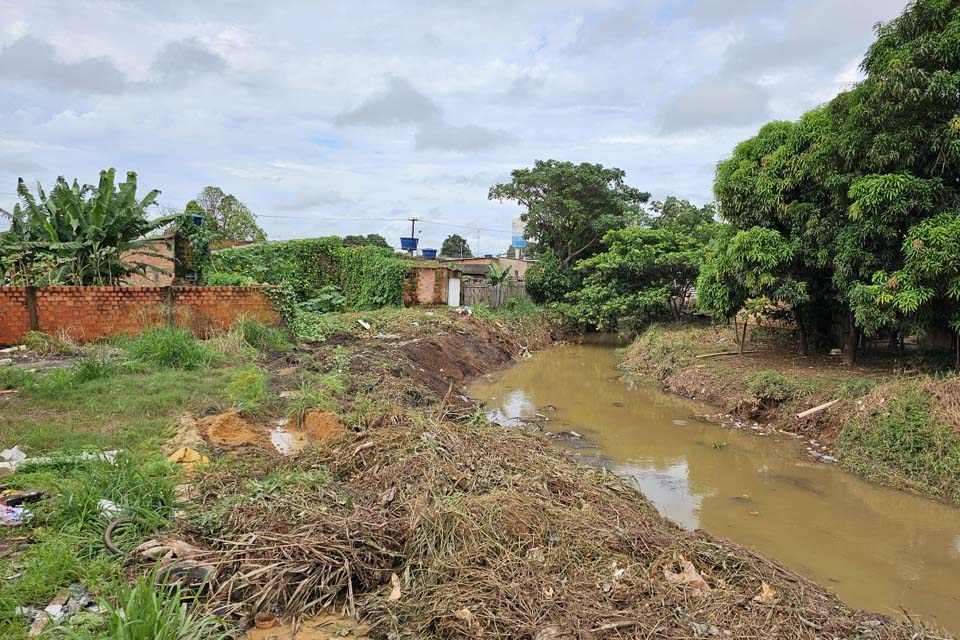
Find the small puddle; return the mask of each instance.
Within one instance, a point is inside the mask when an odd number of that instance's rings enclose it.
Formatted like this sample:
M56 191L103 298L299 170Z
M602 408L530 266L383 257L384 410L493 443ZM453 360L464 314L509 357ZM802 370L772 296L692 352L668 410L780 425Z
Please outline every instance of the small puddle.
M275 427L270 433L270 440L275 449L282 455L290 455L301 450L303 446L303 438L297 436L301 435L290 431L286 426L288 420L282 419L277 422Z
M587 463L604 464L643 492L663 514L689 529L700 528L758 551L821 583L852 606L898 616L901 606L960 635L960 509L866 482L831 465L812 462L796 438L756 435L690 420L691 414L716 413L716 409L667 395L656 389L629 386L618 379L616 350L608 344L587 343L548 349L508 370L487 376L467 389L470 396L485 402L492 418L504 424L520 424L518 418L544 414L548 419L539 423L545 431L582 433L583 441L557 440Z

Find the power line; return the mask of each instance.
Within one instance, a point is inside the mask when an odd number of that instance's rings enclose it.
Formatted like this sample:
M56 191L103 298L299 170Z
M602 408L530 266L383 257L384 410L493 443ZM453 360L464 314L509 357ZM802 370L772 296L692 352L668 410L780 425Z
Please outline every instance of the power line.
M285 215L257 214L257 218L282 219L287 219L317 221L375 221L398 222L409 222L408 218L401 219L397 218L323 217ZM458 228L499 233L512 233L512 231L505 228L490 228L423 219L417 219L422 223L448 227Z

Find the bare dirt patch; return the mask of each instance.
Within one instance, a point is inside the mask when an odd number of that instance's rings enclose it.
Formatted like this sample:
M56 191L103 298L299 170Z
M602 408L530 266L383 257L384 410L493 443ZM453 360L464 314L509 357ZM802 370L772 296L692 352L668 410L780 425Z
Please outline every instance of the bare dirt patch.
M246 446L259 446L269 444L261 427L245 418L235 411L230 411L225 413L200 419L197 424L198 431L206 442L212 447L230 449Z

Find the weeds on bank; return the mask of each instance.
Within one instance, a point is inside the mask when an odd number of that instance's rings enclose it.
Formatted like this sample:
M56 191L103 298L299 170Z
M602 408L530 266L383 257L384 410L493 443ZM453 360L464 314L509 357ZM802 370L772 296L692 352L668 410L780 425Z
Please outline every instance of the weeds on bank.
M670 331L662 325L654 324L645 330L630 347L624 364L632 373L652 377L658 381L662 381L675 372L693 362L698 347L694 340L682 332Z
M884 404L853 416L844 424L838 447L841 464L873 481L897 487L909 487L960 504L960 436L952 428L939 424L934 415L934 399L913 382L906 382L891 391L891 396Z
M336 411L338 405L335 396L346 392L346 385L339 373L334 372L306 377L302 380L298 395L291 399L287 414L290 419L295 418L301 422L306 414L312 410L327 411Z
M236 410L249 415L261 415L265 411L268 398L268 391L269 373L254 365L246 365L234 371L226 388L227 395Z
M67 356L72 355L80 351L80 346L65 333L58 336L53 336L40 331L30 331L24 336L23 343L31 353L42 357L57 356Z

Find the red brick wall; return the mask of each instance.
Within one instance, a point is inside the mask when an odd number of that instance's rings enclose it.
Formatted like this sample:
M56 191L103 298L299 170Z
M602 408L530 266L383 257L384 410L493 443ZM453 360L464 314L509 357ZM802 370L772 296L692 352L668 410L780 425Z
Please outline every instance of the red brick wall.
M168 321L171 314L175 323L202 337L208 337L228 327L240 317L247 317L269 323L278 321L278 317L264 291L265 287L139 287L114 286L110 287L36 287L36 307L39 330L52 335L67 334L76 340L87 341L124 334L135 335L145 328ZM0 345L16 344L30 328L26 289L21 287L0 287Z
M411 285L405 293L405 306L420 305L439 305L447 303L447 293L448 281L450 270L445 267L436 267L413 265L411 269Z
M27 304L27 291L25 287L0 287L0 345L7 345L16 343L22 335L29 331L30 327L29 312Z

